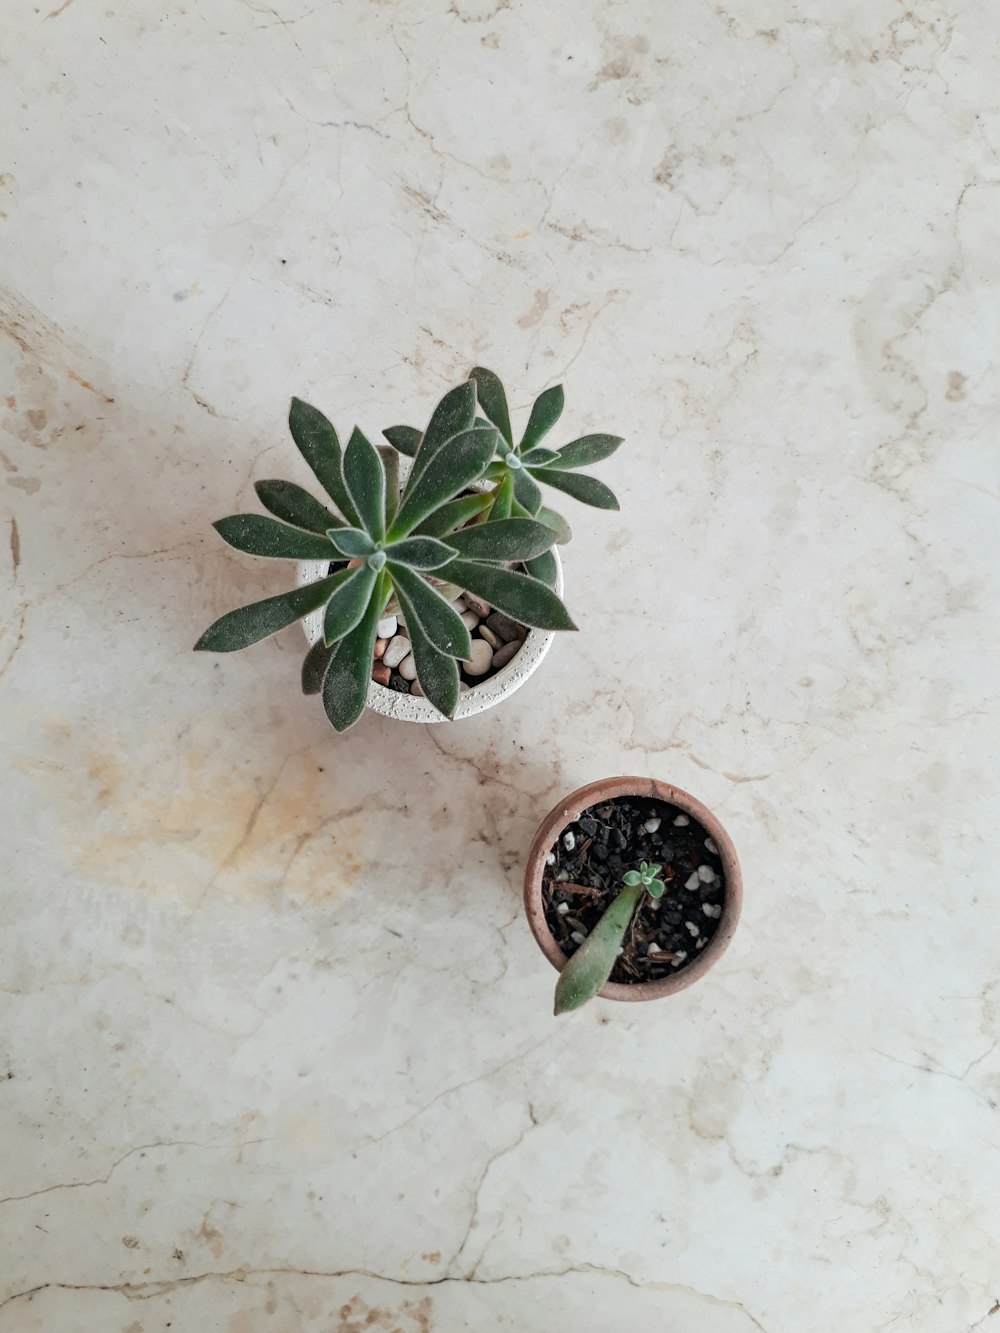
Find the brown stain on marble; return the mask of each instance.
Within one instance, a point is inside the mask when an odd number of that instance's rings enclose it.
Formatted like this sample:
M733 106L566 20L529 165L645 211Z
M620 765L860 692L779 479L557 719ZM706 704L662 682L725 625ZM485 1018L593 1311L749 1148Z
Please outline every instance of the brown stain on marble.
M433 1303L431 1296L424 1296L418 1300L404 1299L396 1311L378 1306L369 1306L359 1294L338 1309L339 1321L334 1333L369 1333L373 1330L379 1330L383 1333L433 1333Z
M36 725L29 744L10 763L36 784L68 863L80 877L132 893L146 893L194 909L210 894L241 902L283 902L320 907L336 902L365 870L367 834L363 807L344 808L353 797L309 748L287 754L256 752L251 760L225 743L228 736L241 734L219 718L214 727L202 727L199 741L182 743L164 727L127 737L111 732L95 732L51 718Z
M537 290L534 294L533 304L523 315L518 318L517 323L519 328L526 330L538 324L548 310L550 302L550 295L547 291Z

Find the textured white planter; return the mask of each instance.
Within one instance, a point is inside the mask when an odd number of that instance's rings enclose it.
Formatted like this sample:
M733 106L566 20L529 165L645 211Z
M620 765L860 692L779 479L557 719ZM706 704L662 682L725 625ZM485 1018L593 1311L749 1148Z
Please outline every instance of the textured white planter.
M510 663L485 682L460 694L454 720L470 717L495 706L510 696L538 669L547 653L555 636L553 631L531 629L520 649ZM398 720L420 723L439 723L449 721L426 698L401 693L372 681L367 695L367 707L378 713ZM300 562L297 571L297 584L302 587L326 576L329 561ZM305 617L301 623L310 646L317 642L322 632L323 610L318 610ZM564 585L562 567L558 552L554 547L557 564L556 591L561 597Z

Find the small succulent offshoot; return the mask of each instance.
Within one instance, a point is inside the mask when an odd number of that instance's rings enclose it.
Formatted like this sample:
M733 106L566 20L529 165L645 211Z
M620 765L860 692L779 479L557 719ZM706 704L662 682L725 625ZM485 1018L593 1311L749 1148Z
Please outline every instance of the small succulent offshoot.
M440 400L423 432L402 425L384 431L391 446L376 447L356 428L343 448L331 422L317 408L293 398L288 421L293 440L329 499L322 502L294 482L271 480L255 483L256 494L271 516L241 513L220 520L213 526L230 546L251 554L282 559L329 562L343 567L311 584L229 612L211 625L194 646L199 650L229 652L248 647L317 610L323 613L323 635L307 654L302 669L302 692L321 695L327 715L337 732L350 728L363 712L370 684L377 625L391 601L404 617L420 686L427 699L446 717L453 717L460 693L458 664L472 655L470 632L451 603L461 591L474 594L527 628L574 631L576 624L553 589L557 566L551 547L571 535L562 517L543 507L535 476L590 504L617 509L617 500L604 484L571 471L609 456L621 442L618 436L585 436L555 453L535 446L562 412L562 386L545 391L536 401L522 439L515 449L503 387L494 373L479 369ZM399 454L413 459L408 478L400 487Z
M662 866L643 861L638 870L627 871L622 877L622 888L588 936L568 961L560 973L555 992L555 1015L578 1008L596 995L610 977L625 934L645 893L658 900L667 891L664 882L658 878Z

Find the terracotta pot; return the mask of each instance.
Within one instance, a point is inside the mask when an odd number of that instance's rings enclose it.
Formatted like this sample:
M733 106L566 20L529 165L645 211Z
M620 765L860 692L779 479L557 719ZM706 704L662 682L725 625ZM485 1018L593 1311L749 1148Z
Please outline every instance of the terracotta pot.
M546 857L566 827L577 820L588 807L626 796L657 799L676 806L699 823L716 844L722 863L725 887L724 909L714 936L695 960L672 976L649 982L632 984L608 983L598 993L603 998L622 1001L647 1001L673 995L696 982L718 961L732 940L742 908L742 876L734 845L718 819L700 801L678 787L652 779L635 777L619 777L600 780L578 789L558 804L542 822L531 845L524 878L524 904L530 928L544 955L560 971L568 960L548 928L543 907L542 888Z

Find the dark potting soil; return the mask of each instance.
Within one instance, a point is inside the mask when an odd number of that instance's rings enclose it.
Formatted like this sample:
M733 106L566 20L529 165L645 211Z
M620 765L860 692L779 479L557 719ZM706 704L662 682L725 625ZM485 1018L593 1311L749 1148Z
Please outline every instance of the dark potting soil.
M550 852L543 876L543 903L547 925L567 957L575 952L621 889L623 873L638 868L642 861L659 864L667 892L658 901L644 893L610 978L613 983L634 984L661 979L683 970L702 952L717 930L726 895L721 859L704 827L680 808L665 802L629 796L590 807L563 831Z

